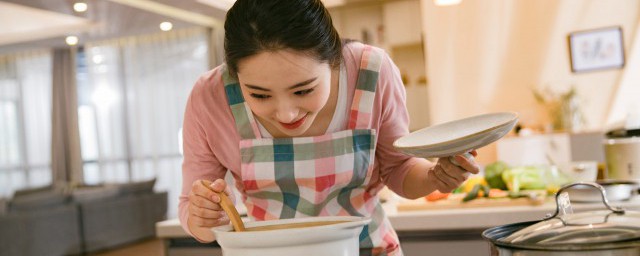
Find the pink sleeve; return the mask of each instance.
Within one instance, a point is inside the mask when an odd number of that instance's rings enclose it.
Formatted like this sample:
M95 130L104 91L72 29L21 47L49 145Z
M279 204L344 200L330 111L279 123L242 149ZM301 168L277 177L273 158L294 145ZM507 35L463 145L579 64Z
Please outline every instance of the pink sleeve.
M380 171L380 177L384 183L390 189L400 196L404 196L403 185L404 178L408 172L420 159L405 155L395 150L393 144L395 140L409 133L408 125L409 123L409 118L406 106L406 92L398 68L386 53L383 59L379 77L378 91L377 93L381 111L380 115L381 119L378 131L378 140L376 154L376 161L378 162Z
M196 83L187 102L184 118L182 135L183 137L183 147L184 157L182 167L182 191L179 200L179 219L184 230L189 234L193 236L187 225L189 200L188 196L193 183L197 180L201 179L214 180L220 178L224 178L227 169L221 164L214 153L213 145L205 132L205 126L201 121L207 119L200 116L199 110L206 106L204 101L202 95L209 92L204 88L206 80L203 75Z

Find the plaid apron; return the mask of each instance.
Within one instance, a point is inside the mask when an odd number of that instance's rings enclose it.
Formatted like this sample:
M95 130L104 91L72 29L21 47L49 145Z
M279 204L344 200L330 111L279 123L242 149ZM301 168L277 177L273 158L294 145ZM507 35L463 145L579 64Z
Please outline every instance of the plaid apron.
M370 129L372 111L382 54L373 48L368 46L364 49L357 81L357 86L349 115L348 130L312 137L274 138L262 138L255 119L241 93L240 84L225 71L223 77L230 107L235 119L237 129L242 138L240 142L241 160L241 177L243 200L250 217L255 220L267 220L317 216L367 216L373 220L366 225L360 235L361 255L401 255L398 238L391 226L379 202L377 191L366 191L366 186L370 181L373 168L376 142L376 130Z

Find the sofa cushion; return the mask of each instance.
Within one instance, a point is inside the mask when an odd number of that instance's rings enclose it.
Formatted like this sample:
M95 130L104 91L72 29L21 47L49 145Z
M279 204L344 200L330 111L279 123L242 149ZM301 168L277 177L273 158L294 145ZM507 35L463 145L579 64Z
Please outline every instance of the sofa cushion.
M155 178L150 180L144 181L126 183L118 184L119 192L120 196L121 195L144 194L153 192L153 188L155 184L156 180Z
M107 199L116 197L119 193L119 187L114 185L104 185L106 186L85 187L74 189L71 194L73 201L81 203Z
M69 196L61 189L55 189L53 190L34 193L22 194L13 197L9 204L10 211L16 211L31 210L40 209L63 205L68 202Z
M55 189L54 188L53 185L49 185L47 186L39 187L20 189L21 190L16 190L13 195L14 198L17 197L33 194L41 193L50 191Z

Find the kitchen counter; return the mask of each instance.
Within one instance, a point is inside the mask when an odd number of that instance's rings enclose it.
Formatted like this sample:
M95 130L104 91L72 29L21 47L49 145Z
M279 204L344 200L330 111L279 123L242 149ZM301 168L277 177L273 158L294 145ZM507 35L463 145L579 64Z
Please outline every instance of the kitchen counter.
M547 213L555 213L556 205L554 200L547 200L543 205L531 206L509 206L455 209L430 210L426 211L404 211L398 212L393 205L386 205L385 209L394 228L397 232L406 231L419 231L452 230L485 229L491 227L513 223L543 219ZM601 210L605 210L606 208L603 203L571 203L574 212ZM632 210L640 210L640 196L636 196L628 201L615 202L609 203L613 206L617 206Z
M424 252L430 252L429 255L489 255L489 244L481 238L481 232L488 228L512 223L542 219L546 214L555 212L555 201L549 200L543 204L535 206L508 206L473 208L403 211L398 212L395 203L387 203L383 204L391 222L400 237L401 243L406 256L419 255L425 255ZM189 237L182 229L177 218L156 223L157 236L166 242L166 256L185 255L222 255L216 243L204 245ZM601 210L607 209L604 205L600 203L572 203L574 212ZM635 196L630 201L613 202L610 204L630 210L640 210L640 196Z

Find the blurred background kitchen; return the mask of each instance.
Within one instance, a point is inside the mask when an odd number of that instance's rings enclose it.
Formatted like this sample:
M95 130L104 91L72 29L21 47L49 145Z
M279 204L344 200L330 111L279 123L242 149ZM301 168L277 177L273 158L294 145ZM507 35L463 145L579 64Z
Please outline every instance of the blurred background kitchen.
M156 235L155 222L177 218L177 204L181 186L181 129L184 107L191 88L200 74L223 62L223 17L234 0L2 0L0 6L0 199L0 255L50 255L107 252ZM478 161L482 166L501 161L513 166L535 164L556 165L569 176L576 162L596 163L600 178L606 178L608 165L603 144L608 132L617 131L623 137L640 128L640 22L640 0L325 0L340 35L384 48L399 67L406 88L411 130L487 112L514 111L521 115L517 128L510 136L479 151ZM67 237L45 236L44 231L59 227ZM44 245L26 246L39 238L51 240ZM625 178L640 180L640 175Z

